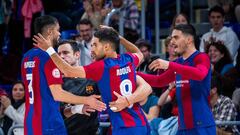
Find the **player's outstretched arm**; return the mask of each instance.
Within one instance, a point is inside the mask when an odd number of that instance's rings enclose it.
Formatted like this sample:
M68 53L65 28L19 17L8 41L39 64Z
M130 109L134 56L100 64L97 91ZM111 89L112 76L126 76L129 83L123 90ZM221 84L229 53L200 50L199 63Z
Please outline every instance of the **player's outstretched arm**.
M106 109L106 105L98 99L100 99L100 96L98 95L92 95L87 97L85 96L77 96L62 89L62 86L59 84L55 84L57 85L51 85L49 86L54 99L56 101L64 102L74 104L84 104L88 105L94 109L99 110L97 111L102 111Z
M113 112L118 112L133 104L141 101L148 97L152 92L152 88L151 87L142 77L138 76L137 77L137 88L135 92L131 95L127 97L125 97L115 92L114 93L115 97L116 95L118 99L115 101L109 103L110 108L115 108L111 110L115 111Z
M70 65L61 58L55 51L52 47L51 42L47 39L46 39L40 34L36 34L38 35L34 35L33 41L35 42L34 45L47 52L57 67L63 72L66 77L76 77L85 78L86 76L85 71L82 66L72 66Z

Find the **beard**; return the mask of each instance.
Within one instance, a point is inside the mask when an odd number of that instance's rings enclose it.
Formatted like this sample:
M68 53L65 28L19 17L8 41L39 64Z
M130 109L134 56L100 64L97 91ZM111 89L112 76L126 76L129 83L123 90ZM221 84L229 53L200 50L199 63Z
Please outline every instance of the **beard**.
M52 40L53 47L57 47L59 42L59 39L57 38Z

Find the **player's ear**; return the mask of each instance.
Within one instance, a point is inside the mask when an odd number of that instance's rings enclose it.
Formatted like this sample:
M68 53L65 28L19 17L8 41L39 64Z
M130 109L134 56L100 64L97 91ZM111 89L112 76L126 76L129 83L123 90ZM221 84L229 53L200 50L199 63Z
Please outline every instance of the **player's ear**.
M193 40L192 36L187 36L186 40L187 38L187 44L189 44L193 42Z
M111 47L110 43L107 43L103 46L105 51L109 50Z
M47 28L46 33L48 36L52 34L52 29L51 28Z
M76 51L78 52L75 52L75 56L78 58L80 58L80 51Z

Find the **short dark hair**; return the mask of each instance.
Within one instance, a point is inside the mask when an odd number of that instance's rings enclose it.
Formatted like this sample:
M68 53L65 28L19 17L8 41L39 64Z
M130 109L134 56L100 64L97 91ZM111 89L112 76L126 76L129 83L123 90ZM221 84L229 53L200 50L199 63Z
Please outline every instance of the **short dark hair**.
M152 47L151 49L151 43L144 39L138 39L135 43L135 44L138 48L145 47L146 47L148 51L151 51Z
M72 40L63 40L58 43L58 47L64 44L70 44L73 51L75 53L79 51L80 51L78 45L78 43L76 41Z
M213 7L209 10L208 16L209 15L210 16L212 12L218 12L219 13L224 17L225 14L223 8L217 5Z
M87 25L91 25L89 26L93 27L93 25L89 19L81 19L78 23L77 25L82 25L80 24Z
M99 38L99 42L109 42L113 43L110 45L112 45L112 49L116 51L116 50L120 43L120 39L118 33L114 30L110 28L100 28L102 29L98 29L94 34L94 37Z
M187 35L191 35L193 38L195 43L196 39L197 35L196 37L196 31L194 27L195 26L193 26L190 24L180 24L176 26L172 29L174 30L175 29L180 31L184 34Z
M40 33L42 33L44 29L45 28L51 25L55 25L59 22L58 21L55 17L47 15L43 15L45 16L41 16L35 19L34 24L34 32L35 34Z

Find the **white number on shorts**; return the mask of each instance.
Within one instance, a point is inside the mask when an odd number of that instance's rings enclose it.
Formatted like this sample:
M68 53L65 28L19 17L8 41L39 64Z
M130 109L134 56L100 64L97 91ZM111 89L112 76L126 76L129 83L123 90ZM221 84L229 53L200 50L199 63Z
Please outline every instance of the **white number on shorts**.
M28 85L29 95L29 103L32 104L34 103L34 97L32 83L32 74L26 74L26 78L29 82L30 81Z
M127 97L131 95L132 95L132 82L128 79L126 79L122 81L120 85L120 89L121 95ZM130 108L133 106L131 105L128 107Z

